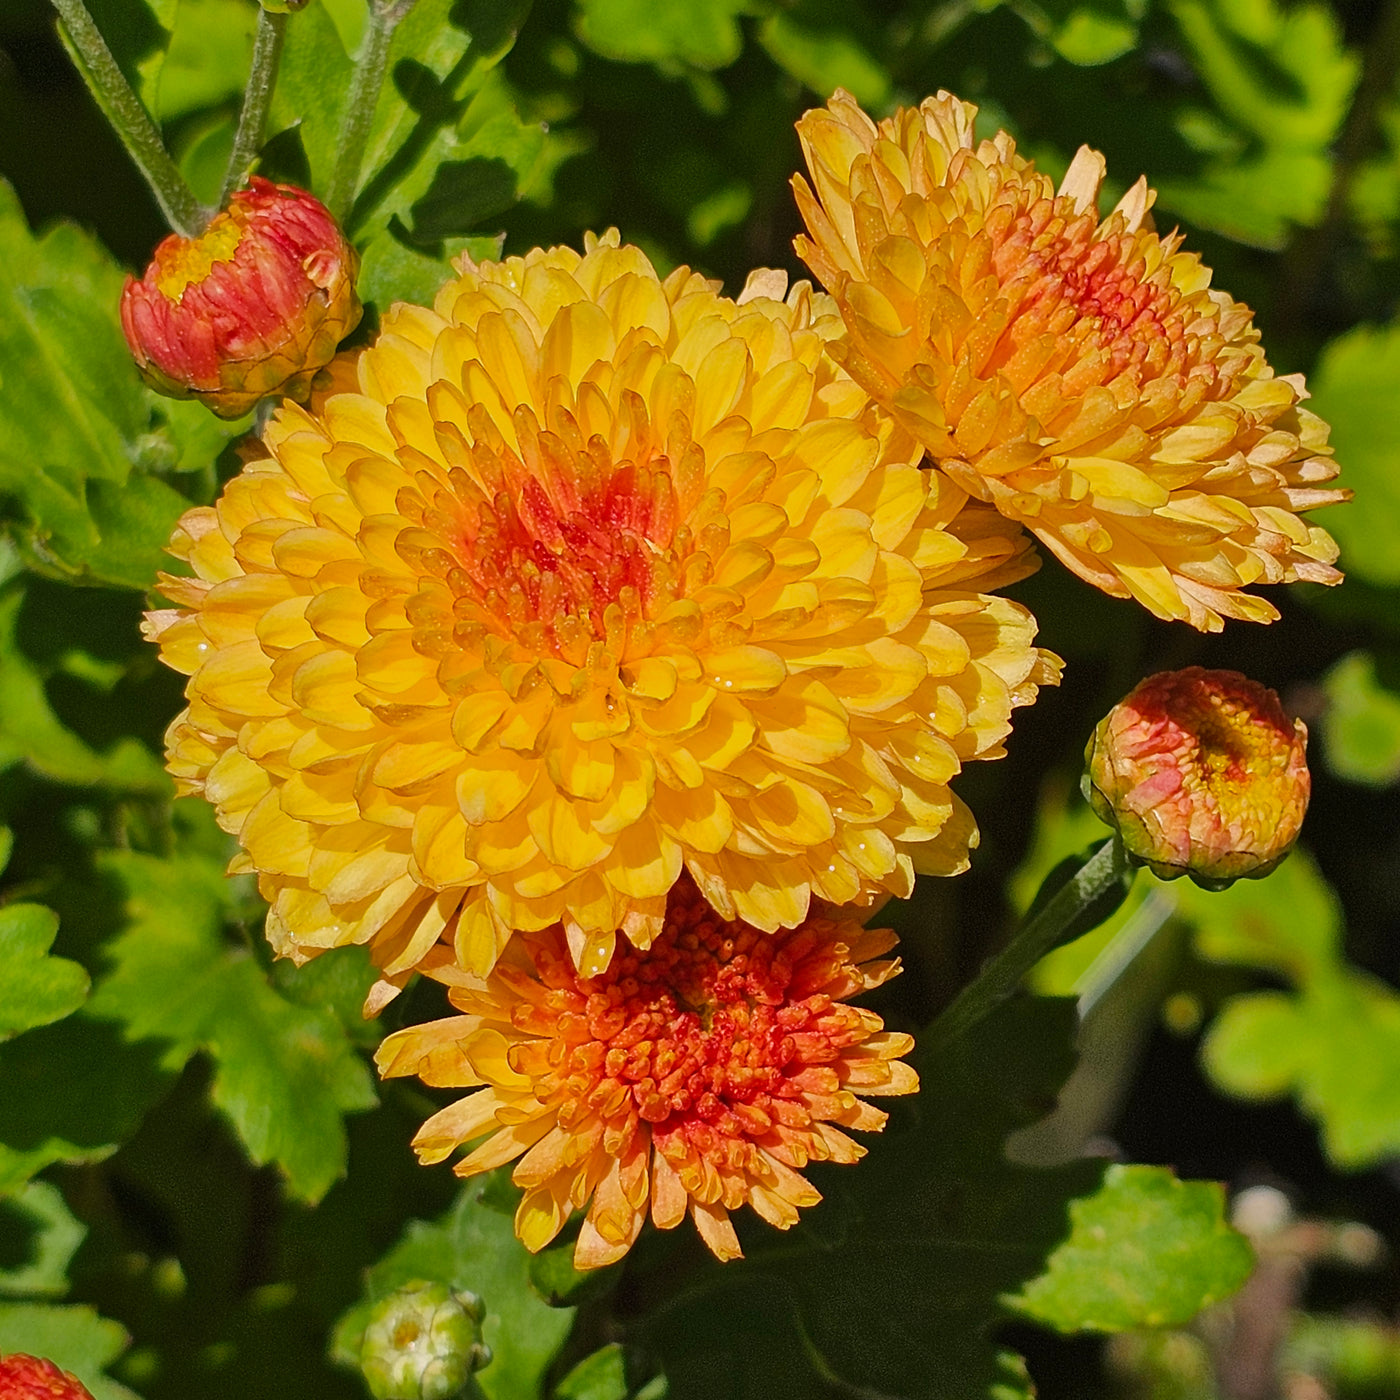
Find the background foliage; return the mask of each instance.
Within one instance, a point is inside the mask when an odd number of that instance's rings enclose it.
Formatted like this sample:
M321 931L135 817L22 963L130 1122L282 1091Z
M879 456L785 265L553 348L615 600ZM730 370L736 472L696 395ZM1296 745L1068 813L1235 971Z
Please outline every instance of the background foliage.
M858 1169L819 1176L829 1201L790 1237L749 1229L747 1262L720 1268L691 1239L644 1237L626 1266L581 1281L563 1244L531 1260L512 1240L508 1180L470 1184L415 1165L406 1144L432 1095L409 1084L375 1085L365 1055L386 1028L437 1013L436 992L418 985L376 1026L358 1017L369 969L349 950L296 970L269 963L254 891L223 876L227 845L200 803L174 802L158 754L180 687L139 638L136 624L173 519L235 469L234 426L146 392L131 368L114 315L123 268L141 268L165 228L73 69L44 0L8 0L0 11L0 625L0 822L7 830L0 932L0 1350L41 1351L80 1373L100 1400L363 1396L353 1365L368 1303L410 1278L440 1279L483 1295L494 1362L479 1377L490 1400L851 1396L1048 1398L1400 1395L1400 1170L1400 395L1400 4L1393 0L487 0L420 0L400 29L348 229L364 253L365 337L393 298L429 298L458 250L516 252L615 224L666 268L685 261L737 288L754 265L792 269L794 119L841 83L876 113L949 87L1058 176L1081 141L1106 152L1113 198L1144 170L1158 191L1158 224L1182 223L1223 286L1255 307L1275 366L1306 373L1358 503L1326 512L1350 577L1342 590L1292 589L1279 624L1205 638L1093 593L1051 564L1018 590L1068 664L1065 685L1019 717L1007 760L961 780L984 831L971 873L893 910L910 967L879 1008L895 1025L922 1027L1005 933L1047 870L1099 834L1072 788L1092 722L1144 674L1190 663L1232 666L1272 685L1312 724L1315 797L1302 851L1267 881L1212 895L1142 876L1117 916L1037 969L1037 990L920 1067L925 1087ZM217 196L257 18L252 0L99 0L91 9L201 198ZM324 189L365 0L314 0L291 23L263 171ZM1261 1262L1230 1304L1252 1261L1212 1184L1283 1189L1300 1218L1242 1212Z

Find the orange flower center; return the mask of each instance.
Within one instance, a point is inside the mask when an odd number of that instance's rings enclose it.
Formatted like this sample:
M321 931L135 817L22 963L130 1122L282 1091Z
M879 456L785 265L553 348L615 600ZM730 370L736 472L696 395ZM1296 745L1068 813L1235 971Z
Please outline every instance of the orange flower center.
M231 212L224 212L215 217L205 232L195 239L169 239L157 249L156 258L158 266L155 284L160 293L174 303L179 304L187 286L204 281L216 263L232 261L245 233L246 219Z
M715 914L686 880L672 891L664 933L643 953L622 944L606 972L593 978L578 977L565 949L536 946L535 961L547 993L544 1005L521 1005L513 1012L517 1029L552 1037L541 1057L551 1068L561 1127L582 1128L596 1115L615 1121L630 1118L649 1124L658 1141L677 1133L708 1149L720 1138L739 1140L765 1136L778 1124L807 1120L796 1101L815 1087L810 1072L867 1038L871 1030L861 1012L813 989L826 985L846 959L847 948L803 929L768 935Z
M457 434L456 448L462 463L450 473L450 490L425 472L398 496L399 512L421 528L402 531L396 545L400 557L446 589L427 583L409 606L409 619L420 631L414 642L424 654L444 656L461 649L478 649L487 634L511 638L540 655L554 655L580 666L598 641L619 659L630 636L686 591L697 541L683 520L686 504L675 478L685 472L697 483L703 466L686 460L678 474L671 457L651 444L639 398L626 395L642 429L642 450L620 459L599 435L585 441L573 413L557 410L547 431L526 406L514 415L521 451L505 445L478 404L468 411L472 442ZM700 457L688 440L679 445L685 457Z
M1011 332L1017 347L1045 333L1090 341L1105 359L1104 381L1128 371L1141 382L1170 376L1183 384L1193 366L1215 375L1213 359L1199 353L1199 337L1188 334L1181 311L1181 295L1164 268L1149 278L1137 237L1125 231L1094 238L1098 220L1092 212L1076 213L1071 198L1040 198L1019 210L1003 204L988 218L987 227L996 244L992 262L999 280L1020 303Z

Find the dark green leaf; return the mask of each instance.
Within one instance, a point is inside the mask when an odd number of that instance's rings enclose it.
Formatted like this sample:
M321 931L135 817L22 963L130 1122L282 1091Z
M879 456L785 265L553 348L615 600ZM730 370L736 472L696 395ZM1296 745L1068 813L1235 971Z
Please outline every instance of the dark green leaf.
M48 955L59 926L56 914L40 905L19 904L0 908L0 966L5 970L0 982L0 1038L62 1019L78 1008L86 999L89 983L86 971L73 961Z
M296 1004L277 992L248 950L226 940L223 927L236 897L217 860L186 855L164 860L129 852L110 852L99 862L121 891L130 925L109 949L115 967L94 992L92 1013L120 1019L132 1039L156 1038L169 1043L166 1063L176 1068L198 1050L206 1050L214 1062L213 1100L229 1117L255 1163L277 1162L294 1196L317 1201L344 1171L346 1148L343 1114L372 1107L376 1100L367 1069L332 1012Z
M87 1233L86 1227L72 1215L59 1189L47 1182L32 1181L16 1196L0 1199L0 1243L7 1265L0 1268L0 1296L38 1298L60 1297L69 1290L68 1265ZM11 1248L17 1239L21 1246L19 1261L11 1265Z
M724 68L738 57L743 43L737 19L751 8L748 0L579 0L579 32L585 43L607 58L633 62L648 62L664 65L687 64L704 69Z
M374 1303L410 1280L437 1282L478 1295L485 1308L481 1334L494 1358L475 1378L489 1400L535 1400L543 1395L544 1376L573 1323L573 1309L549 1307L530 1286L529 1256L513 1235L512 1202L497 1202L490 1177L467 1182L453 1210L436 1223L412 1221L402 1240L369 1271L365 1299L341 1319L332 1342L332 1357L343 1365L357 1366L366 1321Z

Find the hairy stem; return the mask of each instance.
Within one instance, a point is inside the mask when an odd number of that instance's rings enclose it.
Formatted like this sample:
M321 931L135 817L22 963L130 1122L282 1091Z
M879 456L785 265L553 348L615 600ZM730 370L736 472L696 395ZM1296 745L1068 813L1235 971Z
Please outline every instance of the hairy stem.
M386 69L393 32L412 6L414 0L372 0L368 26L352 78L346 109L339 132L337 160L324 201L335 218L343 224L352 205L360 177L365 148Z
M288 15L260 9L251 68L220 200L221 205L226 203L231 193L246 182L250 168L261 146L276 80Z
M78 56L80 72L152 190L167 221L175 232L191 238L200 232L207 221L207 215L169 155L154 122L124 76L82 0L53 0L64 30Z
M1014 993L1033 966L1076 928L1096 905L1104 905L1103 918L1116 906L1115 887L1125 893L1135 872L1117 835L1107 842L1024 924L1002 950L987 960L976 977L939 1016L919 1042L924 1054L954 1041L986 1017Z

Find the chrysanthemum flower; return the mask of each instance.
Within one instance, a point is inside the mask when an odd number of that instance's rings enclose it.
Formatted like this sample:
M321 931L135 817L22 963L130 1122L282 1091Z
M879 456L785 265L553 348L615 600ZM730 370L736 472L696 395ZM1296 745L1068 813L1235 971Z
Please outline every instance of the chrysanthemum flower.
M143 378L157 391L178 398L197 398L222 417L237 417L249 411L262 397L276 392L304 399L313 376L332 359L340 342L357 325L362 310L354 288L359 259L327 208L304 190L254 176L196 238L171 235L160 243L142 280L127 278L120 304L123 331Z
M765 275L736 303L684 268L661 281L643 254L610 236L580 254L562 249L465 269L430 309L395 307L376 343L310 413L285 404L264 435L268 457L249 463L214 508L188 512L173 543L195 574L162 586L183 608L150 617L167 663L191 675L188 710L170 729L170 763L183 791L207 794L274 905L268 929L278 951L301 957L346 941L368 942L389 979L407 974L439 937L455 941L462 964L485 973L512 931L563 923L580 967L605 967L619 928L641 948L660 930L667 892L686 868L718 912L769 931L801 922L813 895L837 905L910 891L914 870L960 870L976 828L947 785L965 760L1000 754L1012 710L1055 674L1023 607L973 591L1028 571L1012 529L946 479L913 466L919 451L890 424L865 418L866 397L822 352L840 324L829 301L800 286L784 301L758 294Z
M1297 839L1311 794L1304 723L1288 719L1275 692L1238 673L1192 667L1146 678L1098 724L1086 751L1086 792L1099 818L1118 829L1127 852L1166 880L1186 874L1207 888L1220 888L1237 878L1266 876L1285 857Z
M967 491L1033 531L1071 570L1114 596L1136 598L1158 616L1217 631L1224 616L1269 622L1278 614L1268 601L1242 590L1255 583L1338 582L1334 541L1297 512L1346 498L1325 484L1336 475L1323 422L1299 406L1306 394L1301 376L1275 376L1265 360L1249 310L1210 285L1210 271L1180 247L1181 235L1158 236L1147 217L1153 194L1140 179L1103 221L1096 208L1105 163L1097 152L1082 147L1057 191L1003 132L987 142L973 139L975 108L944 92L875 125L847 93L837 92L826 109L810 111L797 123L813 182L793 181L810 237L798 237L797 250L841 306L848 333L831 350L857 381L918 438L936 463Z
M464 1142L484 1139L454 1170L466 1177L520 1158L511 1178L524 1189L515 1230L528 1249L538 1250L555 1238L573 1210L588 1208L573 1256L576 1268L591 1268L617 1261L633 1244L649 1211L658 1228L673 1228L689 1212L706 1244L722 1260L741 1254L729 1213L748 1203L767 1221L785 1230L821 1196L799 1172L811 1161L854 1162L865 1153L842 1129L880 1130L887 1116L856 1096L914 1093L918 1076L898 1058L912 1049L912 1037L884 1031L880 1017L845 1001L898 973L898 960L879 960L896 942L894 934L835 917L811 916L799 928L772 935L715 914L689 880L673 888L663 930L646 951L621 948L604 974L580 976L558 927L520 937L485 981L443 970L452 1002L466 1014L402 1030L383 1041L376 1059L384 1077L415 1074L431 1085L449 1087L485 1086L429 1118L413 1141L423 1163L439 1163Z

